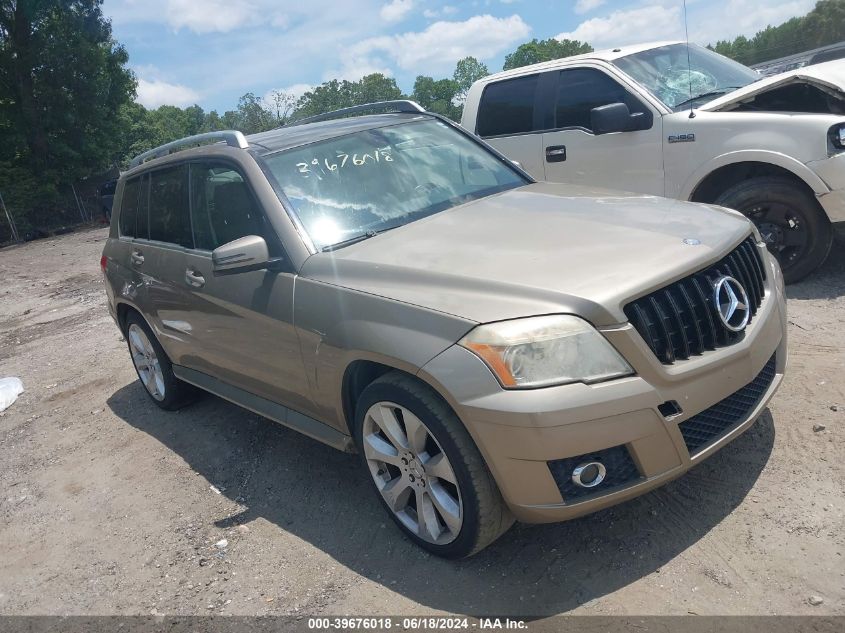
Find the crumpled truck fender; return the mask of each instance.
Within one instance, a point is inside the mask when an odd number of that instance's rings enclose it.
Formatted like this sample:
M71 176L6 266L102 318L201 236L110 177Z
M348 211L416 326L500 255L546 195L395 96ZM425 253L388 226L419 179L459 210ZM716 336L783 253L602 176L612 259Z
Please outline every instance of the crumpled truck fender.
M771 164L787 170L802 180L819 196L829 193L830 189L823 180L808 167L796 159L782 153L764 150L740 150L719 155L701 166L692 173L677 192L666 191L667 196L686 200L690 200L698 187L711 173L720 168L733 164L748 162L755 162Z

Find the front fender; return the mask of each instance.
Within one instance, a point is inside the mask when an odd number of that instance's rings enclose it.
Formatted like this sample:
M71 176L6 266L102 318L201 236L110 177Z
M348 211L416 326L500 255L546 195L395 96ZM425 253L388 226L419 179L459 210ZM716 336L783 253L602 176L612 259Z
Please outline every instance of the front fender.
M765 163L778 166L792 173L803 181L819 196L829 193L830 190L823 180L804 164L788 155L778 152L763 150L741 150L717 156L694 171L683 184L680 190L675 197L685 200L690 200L696 190L707 177L716 170L729 165L747 162Z
M415 375L426 363L458 340L477 324L461 318L414 305L305 278L299 278L296 283L294 317L303 357L303 364L311 387L317 418L347 433L342 397L344 376L350 364L360 360L375 362Z

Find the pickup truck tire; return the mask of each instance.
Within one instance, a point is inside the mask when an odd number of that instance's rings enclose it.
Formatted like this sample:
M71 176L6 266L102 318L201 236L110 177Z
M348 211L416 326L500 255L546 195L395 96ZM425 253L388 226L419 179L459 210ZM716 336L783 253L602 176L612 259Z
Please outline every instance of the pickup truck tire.
M172 371L172 363L145 320L135 312L131 312L126 316L125 329L125 336L134 367L145 392L156 405L165 410L177 410L194 401L199 393L197 388L178 379Z
M756 177L741 182L724 191L716 200L716 204L740 211L755 223L772 254L776 257L781 266L787 285L801 280L824 262L830 251L833 239L832 226L824 211L812 195L788 179L777 177Z
M410 376L395 371L384 375L365 388L356 405L355 438L362 460L382 505L404 534L418 545L438 556L455 559L470 556L493 542L511 527L514 521L487 466L469 433L446 402L429 386ZM443 512L444 504L440 499L447 500L450 522ZM402 459L412 456L410 471ZM425 482L421 485L415 478L421 471ZM416 507L421 503L426 510L418 514ZM423 442L426 450L417 450ZM380 427L394 428L383 432ZM449 497L442 496L445 489Z

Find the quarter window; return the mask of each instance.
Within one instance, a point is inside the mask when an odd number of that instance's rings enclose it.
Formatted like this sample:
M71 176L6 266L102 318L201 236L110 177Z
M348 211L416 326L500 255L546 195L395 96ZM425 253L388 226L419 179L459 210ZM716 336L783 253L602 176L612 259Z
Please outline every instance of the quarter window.
M486 137L529 133L535 131L534 118L535 97L539 75L531 75L490 84L484 89L479 107L477 129L479 136Z
M613 103L625 103L632 113L643 113L647 111L644 105L612 78L600 70L589 68L562 70L559 75L558 88L555 110L555 128L582 128L592 132L591 117L591 109Z
M266 220L242 176L238 171L225 164L203 163L191 163L192 215L195 245L197 249L213 250L219 246L248 235L256 235L265 238L271 251L276 250L276 240L271 237L273 233L266 227Z
M126 182L124 186L119 215L119 231L122 236L131 237L136 237L136 227L139 205L139 198L141 178L137 177Z
M191 232L187 179L187 165L184 164L155 171L150 176L149 209L149 239L176 244L190 248L194 247Z

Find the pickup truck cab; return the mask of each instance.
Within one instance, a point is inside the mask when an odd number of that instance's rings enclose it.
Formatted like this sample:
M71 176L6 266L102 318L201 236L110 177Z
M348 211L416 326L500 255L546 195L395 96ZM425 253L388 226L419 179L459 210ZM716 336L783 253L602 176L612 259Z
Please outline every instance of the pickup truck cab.
M739 210L754 222L783 269L787 282L797 281L819 266L828 255L833 239L832 221L845 220L845 60L838 60L764 78L755 71L702 47L681 42L664 42L620 48L550 61L491 75L476 82L468 92L461 125L474 132L540 180L596 186L721 205Z

